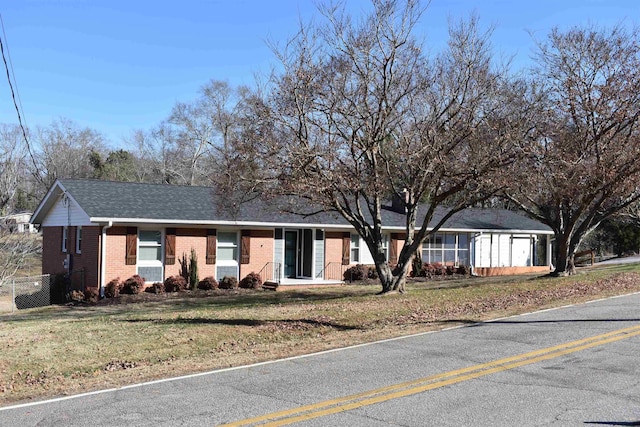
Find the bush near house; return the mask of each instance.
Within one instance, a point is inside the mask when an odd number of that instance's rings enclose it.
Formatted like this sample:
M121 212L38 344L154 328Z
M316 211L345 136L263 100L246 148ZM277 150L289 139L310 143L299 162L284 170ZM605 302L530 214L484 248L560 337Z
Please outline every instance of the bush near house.
M89 288L84 291L84 301L93 304L97 303L99 299L99 294L97 289L95 288Z
M178 292L186 290L188 285L187 279L180 275L175 276L171 276L165 279L164 283L165 291L168 292Z
M145 292L149 293L158 294L165 293L165 287L164 283L160 282L155 282L150 286L145 289Z
M261 277L258 273L251 272L240 281L239 286L240 288L251 289L258 289L262 288L263 283Z
M213 276L209 276L207 277L206 277L198 283L198 289L203 290L210 290L217 289L219 286L218 282L217 282Z
M237 289L239 285L237 278L233 276L224 276L219 283L219 288L222 289Z
M138 294L144 289L145 285L145 279L138 275L134 275L126 280L123 284L120 293L127 294Z
M378 278L378 275L375 266L370 266L359 264L350 267L344 272L343 277L345 281L361 281L367 279L372 279L374 280Z
M120 277L113 279L105 285L105 289L104 294L106 298L114 298L118 297L122 288L122 284L120 281Z

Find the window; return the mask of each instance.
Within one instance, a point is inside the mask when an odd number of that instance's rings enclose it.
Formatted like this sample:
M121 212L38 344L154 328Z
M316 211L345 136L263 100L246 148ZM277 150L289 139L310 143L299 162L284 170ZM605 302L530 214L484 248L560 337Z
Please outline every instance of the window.
M237 262L238 258L238 237L236 232L218 232L217 237L217 260L222 262L227 261Z
M76 253L81 254L82 234L82 226L78 226L76 230L76 243L75 247Z
M424 263L443 263L447 265L469 265L469 238L468 234L440 233L435 233L423 244L422 259Z
M448 265L455 264L456 260L456 252L455 254L456 246L456 234L444 234L444 262Z
M68 227L64 226L63 228L62 237L62 252L67 252L67 248L68 232Z
M360 262L360 238L358 234L351 234L350 257L350 262L352 263L356 263Z
M148 282L159 282L163 281L162 248L162 232L158 230L140 230L138 237L138 274L143 277Z
M458 234L458 265L470 265L469 254L469 238L468 234Z
M383 235L382 245L383 251L385 255L385 260L389 261L389 235L385 235L387 234Z

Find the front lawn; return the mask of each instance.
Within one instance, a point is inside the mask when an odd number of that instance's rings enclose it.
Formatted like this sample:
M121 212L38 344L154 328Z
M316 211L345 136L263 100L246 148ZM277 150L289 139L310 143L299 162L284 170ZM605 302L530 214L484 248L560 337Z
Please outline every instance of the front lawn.
M320 289L278 291L241 291L215 295L203 293L164 295L123 296L120 300L104 300L97 305L57 306L21 311L16 314L0 316L0 404L4 405L21 400L76 393L197 372L264 361L441 328L615 295L640 291L640 265L623 265L585 270L576 276L561 278L524 276L516 277L474 278L408 283L408 293L377 296L379 285L350 285Z

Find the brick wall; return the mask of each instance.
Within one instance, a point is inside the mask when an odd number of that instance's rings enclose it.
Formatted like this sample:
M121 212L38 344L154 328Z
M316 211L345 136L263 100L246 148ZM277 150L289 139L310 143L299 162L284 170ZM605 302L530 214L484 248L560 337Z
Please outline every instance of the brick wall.
M250 259L248 264L240 264L240 274L239 281L251 272L259 273L266 264L273 261L274 255L274 234L273 230L250 230Z
M342 263L342 246L343 232L325 232L325 265L331 263Z
M66 258L66 253L62 252L62 233L63 227L57 226L59 227L43 227L42 230L43 237L42 260L42 274L58 274L67 272L64 268L63 263Z
M164 272L165 278L180 274L181 268L180 262L185 254L187 262L189 264L192 247L196 251L198 268L198 275L200 280L208 276L215 276L215 264L206 264L206 229L194 229L180 228L176 230L176 245L175 252L176 262L172 265L165 265L165 270Z
M118 277L122 281L136 274L137 270L136 265L126 265L126 227L115 226L107 229L106 255L105 284Z
M83 270L84 282L86 287L96 288L99 287L99 269L100 261L99 257L100 251L100 239L101 227L97 226L83 226L82 230L81 253L76 253L76 239L77 227L69 227L69 249L73 258L72 267L73 271ZM76 274L74 274L75 279L80 277Z

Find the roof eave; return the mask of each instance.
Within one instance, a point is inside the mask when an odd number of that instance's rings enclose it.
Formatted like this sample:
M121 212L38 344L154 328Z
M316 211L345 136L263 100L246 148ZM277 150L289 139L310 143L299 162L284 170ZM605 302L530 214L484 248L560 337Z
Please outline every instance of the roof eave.
M93 223L105 224L110 222L114 224L143 224L154 225L217 226L242 227L264 227L287 228L319 228L323 229L327 228L349 230L353 228L350 224L309 223L281 222L246 221L198 220L160 219L136 218L104 217L91 217L90 220ZM499 233L522 234L539 234L552 235L553 231L547 230L505 229L479 229L457 228L449 228L441 227L437 232L479 233ZM405 231L404 227L382 226L383 230L392 231Z

